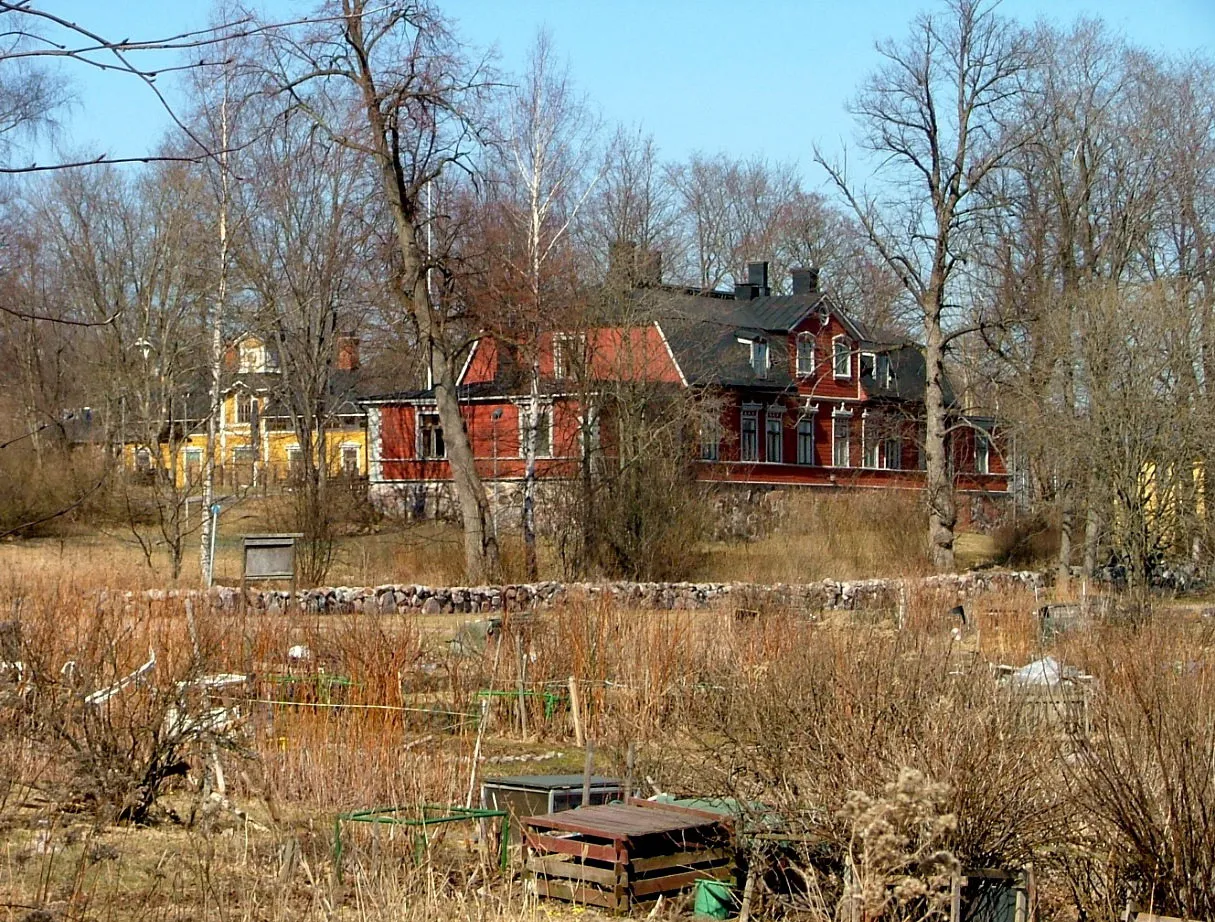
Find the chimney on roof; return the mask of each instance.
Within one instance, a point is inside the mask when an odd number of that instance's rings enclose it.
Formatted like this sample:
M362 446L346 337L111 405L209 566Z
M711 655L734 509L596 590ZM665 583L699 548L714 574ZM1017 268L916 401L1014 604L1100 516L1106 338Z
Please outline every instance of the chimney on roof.
M795 268L791 270L792 286L792 295L805 295L817 293L819 282L819 268L807 267L809 268Z
M359 344L359 336L352 334L342 334L338 339L337 369L341 371L356 371L360 367Z
M769 282L769 262L764 261L748 262L747 267L748 283L754 288L758 290L758 297L768 297L771 293Z
M655 250L641 247L631 241L616 241L609 246L609 260L608 277L610 287L626 289L641 288L660 285L662 281L661 253Z
M765 261L747 262L745 283L736 281L734 295L736 300L749 300L759 297L770 297L771 291L769 284L769 263Z

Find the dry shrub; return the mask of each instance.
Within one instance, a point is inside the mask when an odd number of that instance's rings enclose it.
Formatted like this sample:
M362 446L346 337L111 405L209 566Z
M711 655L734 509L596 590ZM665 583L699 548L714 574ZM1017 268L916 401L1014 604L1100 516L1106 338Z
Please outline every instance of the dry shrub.
M1068 773L1077 801L1093 820L1073 855L1089 876L1113 855L1117 856L1113 870L1117 881L1126 885L1126 895L1154 913L1194 919L1215 918L1215 712L1215 665L1209 645L1203 646L1196 626L1158 621L1140 629L1105 628L1092 635L1072 638L1069 657L1101 678L1093 706L1093 732L1082 740ZM1106 905L1092 908L1100 912L1119 902L1107 885L1093 891L1107 895Z
M786 493L781 500L780 525L769 535L761 540L713 545L698 572L705 578L763 583L786 582L808 582L826 578L845 579L922 574L930 571L926 550L926 514L921 497L914 492L867 491L824 493L806 491Z
M74 453L51 446L45 449L46 456L39 456L27 442L15 442L0 450L0 535L14 534L24 537L64 534L83 521L98 517L106 510L108 501L106 460L99 454L88 452Z
M117 596L83 605L78 598L51 596L25 600L21 610L21 678L3 699L9 742L24 747L29 757L43 767L35 773L39 783L59 804L92 810L103 820L145 822L162 791L220 747L236 753L242 748L240 737L229 732L225 715L212 711L212 703L195 682L219 667L223 626L217 618L200 619L187 629L187 618L179 601L151 602Z

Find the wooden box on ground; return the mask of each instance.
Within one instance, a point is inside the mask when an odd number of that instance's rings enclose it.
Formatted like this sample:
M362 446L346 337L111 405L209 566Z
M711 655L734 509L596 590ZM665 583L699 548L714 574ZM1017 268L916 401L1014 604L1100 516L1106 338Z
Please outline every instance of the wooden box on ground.
M625 912L637 903L689 888L699 879L726 880L734 876L735 860L732 821L723 815L667 804L631 799L623 804L607 804L523 819L525 876L536 894Z

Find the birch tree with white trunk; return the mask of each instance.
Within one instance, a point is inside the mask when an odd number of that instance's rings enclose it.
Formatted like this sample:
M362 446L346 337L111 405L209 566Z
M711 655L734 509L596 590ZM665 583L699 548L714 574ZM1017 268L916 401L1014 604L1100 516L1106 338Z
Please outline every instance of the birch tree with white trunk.
M949 0L939 12L918 15L904 40L879 42L876 49L885 61L865 82L851 109L857 120L861 147L877 157L875 177L883 192L872 194L850 177L844 164L816 149L815 158L857 217L868 237L914 299L922 332L926 362L924 450L929 521L928 540L931 561L940 570L952 569L957 512L949 461L949 408L946 404L945 363L949 342L968 331L957 325L958 298L962 293L968 250L979 216L991 203L980 194L996 178L1026 139L1017 119L1023 76L1031 62L1030 45L1025 30L997 15L993 5L967 0Z
M542 416L540 350L541 335L550 330L555 305L550 302L546 274L549 262L568 241L571 228L598 179L598 173L588 173L596 138L596 126L585 103L572 88L567 67L555 62L551 39L545 31L536 36L524 77L509 95L504 120L503 178L515 207L509 210L524 237L526 266L516 267L523 276L528 303L519 305L518 322L513 325L521 335L520 349L528 366L529 398L522 433L525 466L522 517L527 577L534 580L538 575L535 515L539 432Z

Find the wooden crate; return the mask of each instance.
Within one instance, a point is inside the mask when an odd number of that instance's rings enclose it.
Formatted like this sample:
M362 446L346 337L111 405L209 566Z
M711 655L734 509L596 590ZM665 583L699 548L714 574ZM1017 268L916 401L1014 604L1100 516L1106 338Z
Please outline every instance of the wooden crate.
M607 804L523 819L525 876L536 895L606 908L613 911L628 911L633 905L683 890L701 879L725 880L734 877L736 852L731 821L722 815L674 805L631 799L623 804Z

